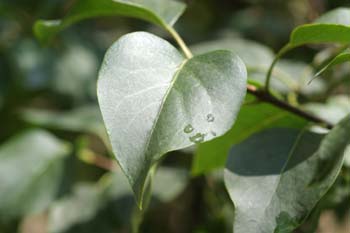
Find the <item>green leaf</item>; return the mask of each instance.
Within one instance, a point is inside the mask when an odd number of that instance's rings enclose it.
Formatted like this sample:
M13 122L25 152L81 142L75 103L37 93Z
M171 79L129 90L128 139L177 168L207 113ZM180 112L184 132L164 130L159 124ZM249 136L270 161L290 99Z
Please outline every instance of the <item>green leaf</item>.
M185 10L185 4L171 0L125 0L78 0L70 10L66 16L66 17L61 20L38 20L34 26L34 33L39 40L45 43L56 34L60 31L78 22L86 19L107 16L125 16L137 18L145 20L165 28L173 26L173 25Z
M240 59L229 51L216 51L185 60L179 52L166 41L151 34L143 32L137 32L126 35L119 40L108 50L100 72L98 83L98 97L101 110L114 152L119 163L128 178L140 206L141 206L144 187L150 169L167 152L183 148L212 139L223 134L231 128L244 98L246 91L246 68Z
M194 157L192 169L192 174L197 175L209 172L215 169L222 168L225 166L227 156L231 147L236 144L244 140L256 132L269 128L276 127L280 127L301 128L305 126L307 122L303 119L297 116L273 106L273 105L261 102L249 103L255 100L252 96L248 95L246 100L247 104L242 107L234 127L223 136L209 142L204 143L198 146L198 148Z
M232 148L225 172L225 184L236 207L234 233L265 233L278 232L289 233L303 222L315 205L330 188L338 175L343 164L345 151L350 142L350 115L341 121L326 137L313 133L288 129L273 129L254 135L243 143ZM319 179L323 172L319 167L327 162L331 163L327 167L327 175Z
M335 57L319 71L315 76L315 77L320 75L327 70L335 66L343 63L348 62L350 61L350 52L344 52L339 54Z
M39 212L48 207L48 206L56 196L60 183L61 178L63 174L63 159L69 152L67 145L57 139L47 132L39 130L32 130L24 133L12 139L8 142L0 147L0 190L4 190L0 194L0 220L7 220L13 218L22 216L26 214Z
M97 53L93 51L94 50L82 41L71 40L67 40L65 48L61 48L60 51L55 53L55 60L52 65L53 65L52 69L53 73L51 79L51 84L50 86L53 91L65 96L69 97L73 100L79 103L83 102L87 102L87 100L96 99L96 80L100 63L100 59Z
M311 24L303 25L298 27L292 32L290 40L289 45L290 46L294 47L306 44L325 43L336 43L345 44L350 43L350 8L337 8L323 15Z
M62 112L57 112L45 110L37 109L26 109L22 111L22 118L27 122L33 124L37 126L67 131L72 132L85 132L89 133L94 134L107 141L107 136L100 111L97 105L90 105L76 108L70 111Z

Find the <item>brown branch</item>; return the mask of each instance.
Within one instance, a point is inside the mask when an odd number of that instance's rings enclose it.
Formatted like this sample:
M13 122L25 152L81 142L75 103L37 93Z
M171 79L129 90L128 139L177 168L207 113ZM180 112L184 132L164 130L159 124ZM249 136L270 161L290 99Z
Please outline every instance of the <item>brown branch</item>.
M280 108L295 114L307 120L324 125L326 128L331 129L335 126L331 123L314 115L304 111L289 104L278 99L269 93L254 86L248 84L247 87L247 91L262 101L267 102Z

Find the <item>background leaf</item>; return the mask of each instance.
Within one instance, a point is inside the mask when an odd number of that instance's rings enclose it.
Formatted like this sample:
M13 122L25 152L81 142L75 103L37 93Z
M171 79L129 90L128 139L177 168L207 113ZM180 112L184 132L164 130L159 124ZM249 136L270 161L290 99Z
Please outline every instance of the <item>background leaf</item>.
M148 1L139 0L78 0L63 20L41 20L37 21L34 27L34 32L37 38L43 42L47 42L52 37L60 31L68 27L73 24L85 19L106 16L114 16L116 15L133 17L142 19L156 24L165 28L173 25L184 11L185 9L185 4L171 0L146 0Z
M85 132L97 135L107 143L107 136L100 111L97 105L88 105L86 106L82 106L71 111L59 112L45 110L35 109L27 109L23 110L21 114L23 119L27 122L37 126L43 127L51 129L55 129L67 131L72 132Z
M61 179L63 175L63 161L65 157L69 152L67 145L45 131L39 130L32 130L19 135L0 147L0 190L3 190L0 193L0 220L4 221L31 213L37 213L48 207L48 206L55 198L57 194Z
M269 232L291 232L303 222L315 205L333 184L343 164L345 151L350 142L350 121L348 116L338 125L322 140L322 136L317 134L286 129L272 129L255 135L239 145L232 148L225 172L225 184L236 207L236 214L234 228L235 233L246 232L252 233ZM331 166L327 167L327 175L316 183L313 181L321 175L319 167L332 157Z
M228 51L217 51L194 57L188 61L183 58L177 50L166 41L148 33L139 32L126 35L116 42L108 51L101 69L98 84L98 97L100 106L113 149L119 163L131 183L138 202L142 203L143 189L150 169L160 158L164 154L170 151L184 148L201 142L210 140L223 134L232 127L246 92L246 73L245 66L238 57Z

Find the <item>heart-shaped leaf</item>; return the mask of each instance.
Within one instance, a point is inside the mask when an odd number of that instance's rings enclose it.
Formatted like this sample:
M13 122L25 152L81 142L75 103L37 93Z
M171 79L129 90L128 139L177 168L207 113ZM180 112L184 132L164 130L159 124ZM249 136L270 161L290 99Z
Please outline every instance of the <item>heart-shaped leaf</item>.
M288 129L273 129L254 135L243 143L232 148L225 172L225 184L236 207L236 212L234 228L234 233L256 233L291 232L303 222L315 205L333 184L343 164L345 151L350 142L350 115L343 120L325 137L314 133L304 132ZM324 167L325 163L329 164Z
M108 51L100 71L98 83L98 98L104 121L109 134L113 150L135 193L137 201L141 207L144 187L149 171L158 160L167 152L183 148L212 139L223 134L232 127L246 92L246 68L240 59L229 51L217 51L198 56L187 60L168 42L151 34L143 32L136 32L124 36L115 43Z
M173 25L185 10L185 4L171 0L93 0L78 0L68 13L64 19L60 20L38 20L34 26L34 32L37 38L42 42L46 42L57 33L73 24L86 19L105 16L124 16L137 18L145 20L165 28Z

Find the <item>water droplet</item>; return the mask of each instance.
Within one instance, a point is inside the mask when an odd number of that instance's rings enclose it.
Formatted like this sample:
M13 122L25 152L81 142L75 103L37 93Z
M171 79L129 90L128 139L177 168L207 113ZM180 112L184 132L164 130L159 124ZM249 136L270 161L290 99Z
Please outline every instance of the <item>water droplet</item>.
M215 136L213 137L217 136L216 132L212 131L211 132L212 136Z
M214 122L215 118L213 114L208 114L207 117L207 121L210 122Z
M196 143L200 143L204 141L205 135L205 134L198 133L193 136L189 138L191 142Z
M184 132L188 134L189 133L193 132L194 129L192 125L189 124L184 128Z

